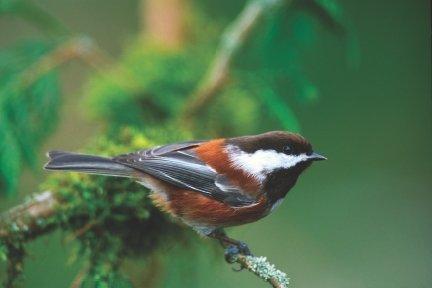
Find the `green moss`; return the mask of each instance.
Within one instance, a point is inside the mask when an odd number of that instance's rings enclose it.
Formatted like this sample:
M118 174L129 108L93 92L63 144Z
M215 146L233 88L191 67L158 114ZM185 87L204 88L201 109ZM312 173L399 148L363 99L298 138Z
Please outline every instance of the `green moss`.
M87 95L84 106L90 108L88 113L97 119L105 121L113 125L126 125L139 128L153 126L158 126L176 117L183 106L186 99L193 90L205 70L204 64L209 60L208 49L189 47L183 50L170 50L153 44L137 41L128 46L118 65L107 74L94 76L89 82L87 88ZM127 111L127 113L117 113L120 111Z
M7 276L4 282L3 281L3 286L7 288L12 287L19 281L22 275L23 269L23 263L25 255L24 247L22 242L20 241L0 240L0 260L7 261Z
M117 133L118 128L126 125L144 131L148 129L163 131L175 127L177 135L179 130L184 132L184 128L180 128L178 122L183 110L187 108L191 96L204 76L214 56L214 44L208 37L197 45L191 44L181 49L167 49L148 42L136 41L129 45L120 61L112 70L105 74L98 74L91 78L86 89L87 93L83 106L92 117L106 124L111 133ZM235 70L231 74L230 84L225 86L215 100L197 115L193 133L197 137L204 138L255 133L259 131L283 129L298 131L298 122L281 91L273 89L275 82L268 79L268 73L262 71L252 80L249 72L240 72ZM275 105L269 105L276 99Z
M66 238L77 240L80 244L79 255L88 259L88 272L83 283L83 287L130 287L129 282L120 274L119 269L120 264L125 257L145 257L172 242L179 243L183 239L189 239L189 231L179 226L153 206L148 196L149 190L129 179L121 179L112 177L96 176L74 173L52 173L40 187L44 190L55 191L55 197L58 202L54 216L38 220L36 224L42 228L51 227L57 227L70 235ZM158 144L135 130L130 128L119 129L116 140L111 140L106 136L97 137L83 152L101 155L115 155L154 146ZM30 235L25 232L27 226L12 222L7 229L11 236L0 242L0 259L8 260L8 278L6 287L12 286L16 281L22 270L22 260L24 256L24 241L29 240ZM181 133L159 134L154 131L149 133L156 139L166 142L171 142L165 137L181 138Z

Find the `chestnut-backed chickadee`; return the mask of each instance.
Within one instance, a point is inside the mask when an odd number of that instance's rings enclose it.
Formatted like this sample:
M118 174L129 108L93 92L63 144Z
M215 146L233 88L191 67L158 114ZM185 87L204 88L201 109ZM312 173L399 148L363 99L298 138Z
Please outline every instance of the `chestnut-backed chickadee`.
M62 170L131 178L152 190L151 199L156 206L190 226L201 234L218 239L224 247L233 245L242 253L249 253L247 246L241 242L230 238L224 233L223 228L256 221L272 212L282 201L288 192L295 184L299 175L314 161L327 159L313 151L310 143L300 135L291 133L275 131L258 135L205 141L195 141L172 144L139 151L110 158L56 151L49 152L50 161L44 166L47 170Z

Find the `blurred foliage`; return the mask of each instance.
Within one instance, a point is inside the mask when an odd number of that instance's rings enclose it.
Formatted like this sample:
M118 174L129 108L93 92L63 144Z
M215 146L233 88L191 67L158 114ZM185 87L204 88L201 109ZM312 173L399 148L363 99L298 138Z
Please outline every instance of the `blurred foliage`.
M56 189L57 211L50 217L46 219L40 219L37 224L41 227L57 227L70 234L66 241L77 240L81 245L77 255L88 257L88 267L83 287L130 287L129 282L119 273L119 265L125 257L147 257L172 241L178 244L191 242L190 231L168 220L166 215L153 206L148 196L149 192L146 188L129 179L121 180L110 177L102 177L73 173L53 173L41 186L42 190ZM124 127L116 139L100 136L84 152L102 155L115 155L156 145L155 139L151 141L135 130ZM6 240L0 240L0 258L4 260L7 256L13 268L17 265L23 269L18 256L23 255L23 244L31 235L23 236L19 228L11 224L10 230L13 235ZM16 269L8 269L8 281L12 284L21 271ZM15 251L22 251L20 254Z
M176 117L183 106L184 100L196 85L197 81L204 71L203 61L200 57L200 51L196 49L172 50L159 46L138 41L129 46L118 64L122 69L113 68L111 78L97 73L89 82L83 107L90 109L90 113L99 120L109 124L111 129L120 127L124 125L131 125L139 128L159 125L163 122ZM118 82L111 81L112 78L123 80ZM112 124L119 125L113 128Z
M166 129L171 126L179 125L179 115L189 99L189 93L193 91L207 67L203 64L210 60L208 47L197 47L189 46L181 50L168 50L157 46L144 44L141 40L129 46L119 63L120 69L114 67L110 78L103 75L95 75L89 82L83 107L97 120L107 124L107 128L112 131L124 125L129 125L142 130L157 126L162 126ZM250 86L246 80L241 81L236 79L223 90L221 94L205 112L199 115L199 123L193 133L198 137L209 137L225 135L234 135L249 133L258 130L267 130L271 127L290 128L294 130L298 130L297 124L292 122L286 123L288 127L282 127L270 109L261 109L266 100L260 102L261 90L254 89L256 85ZM133 79L139 83L140 88L128 89L134 84L123 81L112 82L111 78L120 79ZM266 115L274 121L264 121L254 116L258 114ZM225 121L228 114L235 122ZM286 118L290 115L282 115L278 115Z
M4 287L13 287L17 280L21 275L23 271L24 265L24 261L25 253L24 246L22 242L8 241L0 241L0 261L8 260L7 277L3 284L4 284Z
M36 80L29 83L29 75L25 72L38 73L30 70L40 58L49 53L53 46L41 41L28 41L0 51L0 160L0 189L11 195L15 190L19 179L22 162L34 167L38 162L35 153L49 133L55 128L60 101L60 92L57 73L54 69L43 75L36 75Z
M349 20L346 16L342 8L336 0L307 0L305 1L296 1L295 6L300 10L313 17L332 32L338 36L344 41L346 53L346 60L349 66L357 69L360 64L360 52L356 34L352 32L353 28Z
M38 161L35 153L49 133L53 131L57 118L60 100L60 92L57 71L53 70L46 72L37 70L37 63L54 48L56 43L60 42L67 33L67 29L53 16L42 9L36 4L29 0L0 0L0 15L11 15L22 19L39 28L43 35L50 36L50 40L44 39L26 40L0 50L0 191L8 195L13 194L16 190L23 163L35 168Z
M55 214L61 218L53 221L59 222L63 230L71 231L73 236L81 243L81 249L79 253L88 257L89 261L88 273L81 287L130 287L130 283L118 270L123 257L148 257L150 253L155 253L169 241L174 241L178 243L186 242L189 231L184 229L168 220L166 216L152 205L148 197L149 191L132 180L121 180L110 177L101 177L73 173L69 174L52 174L42 186L43 189L51 189L55 186L62 204L58 207L62 210ZM135 130L124 127L116 138L98 137L85 153L101 155L115 155L157 145L157 137L150 140Z
M300 131L300 125L291 107L292 100L307 104L315 103L319 97L319 90L301 69L301 51L313 46L315 38L316 24L311 14L322 17L322 22L338 34L341 29L348 31L344 24L342 9L333 1L313 1L305 3L294 2L295 10L289 6L270 12L252 39L246 45L236 60L230 83L224 87L214 102L203 110L197 117L200 124L194 127L194 134L200 137L228 136L251 133L273 129ZM90 115L105 123L112 129L119 125L131 125L138 128L171 123L179 123L179 115L188 104L190 94L197 86L212 59L215 45L223 29L215 27L215 23L224 23L223 19L214 18L214 23L203 22L210 18L201 11L194 11L189 24L189 34L192 35L182 49L168 49L146 41L138 40L128 45L118 63L118 67L113 67L109 78L104 75L96 75L90 80L86 90L87 96L83 106L90 111ZM115 107L129 113L119 113L111 107ZM316 12L316 7L320 7L320 13ZM113 82L112 78L123 80Z
M313 45L317 19L337 34L345 36L349 35L341 8L334 0L297 1L269 13L254 36L246 45L236 60L230 83L222 90L216 100L198 115L200 125L196 125L194 132L196 137L204 138L252 133L273 129L300 131L300 125L291 107L292 101L303 103L315 103L319 97L319 90L301 69L301 51ZM90 79L86 91L87 96L83 106L88 108L92 116L105 123L111 133L125 125L142 129L161 125L166 127L179 122L179 115L188 104L189 97L206 71L227 20L219 14L205 9L203 5L196 3L188 13L187 42L182 49L169 49L145 40L138 40L128 45L118 63L109 71L97 74ZM37 40L0 50L0 152L0 189L9 195L15 191L23 163L33 165L38 162L35 153L55 125L60 97L56 71L39 75L33 83L26 83L25 79L38 60L49 52L54 47L45 40ZM29 0L1 0L0 5L0 15L6 13L19 16L38 24L45 34L54 35L57 42L63 41L66 30L61 23Z
M47 34L55 37L58 36L67 34L67 30L62 23L50 14L43 10L36 4L29 0L0 0L0 16L5 15L11 15L22 19L37 27Z
M338 34L345 28L340 7L333 1L299 1L268 13L251 40L244 45L235 62L229 81L214 100L196 116L193 133L181 125L181 114L190 102L190 96L206 73L227 20L214 13L212 17L197 4L188 17L187 41L182 48L169 49L145 39L131 41L115 64L91 76L85 89L86 96L83 105L92 117L104 124L105 129L84 152L102 155L114 155L174 141L245 134L277 129L299 131L301 126L292 108L293 101L309 104L316 102L319 96L319 90L301 69L301 52L313 44L317 18ZM40 221L38 225L59 228L72 234L72 238L80 243L79 255L85 255L88 260L82 287L129 287L130 283L120 272L119 267L125 257L139 256L147 258L167 242L184 243L189 235L150 204L147 189L131 181L69 173L65 174L52 174L41 187L55 192L60 203L54 216ZM26 43L12 48L0 50L0 188L10 194L15 191L23 163L33 165L37 163L35 153L56 123L60 97L56 70L38 74L34 64L55 47L41 40ZM15 280L20 273L25 237L11 226L13 237L0 241L0 258L10 260L9 281ZM6 12L24 15L24 11L39 11L31 1L0 1L0 15ZM58 31L64 31L53 17L33 17L40 27L59 26ZM60 42L63 36L59 32L55 42ZM26 79L36 79L29 83Z

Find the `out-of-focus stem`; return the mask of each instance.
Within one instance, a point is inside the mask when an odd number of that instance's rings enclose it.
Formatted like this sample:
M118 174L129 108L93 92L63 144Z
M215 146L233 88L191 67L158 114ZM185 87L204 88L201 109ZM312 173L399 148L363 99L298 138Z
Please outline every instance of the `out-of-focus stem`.
M245 42L252 37L253 33L263 18L266 13L281 6L290 0L250 0L246 5L242 11L229 27L227 27L221 39L220 45L217 51L212 63L207 71L206 75L200 83L195 91L187 102L181 118L187 122L207 105L217 94L227 81L233 60L236 55Z
M186 1L182 0L142 0L140 6L141 34L143 39L148 39L169 48L176 48L180 47L184 40L184 18Z

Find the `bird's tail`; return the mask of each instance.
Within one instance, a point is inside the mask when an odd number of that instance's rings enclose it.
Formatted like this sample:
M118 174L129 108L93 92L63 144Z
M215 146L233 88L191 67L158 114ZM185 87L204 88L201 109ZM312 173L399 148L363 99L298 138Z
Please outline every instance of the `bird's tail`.
M134 177L136 174L136 170L116 162L109 158L102 157L61 151L51 151L47 154L50 159L48 163L43 168L47 170L53 170L72 171L90 174L96 174L109 176L126 177Z

